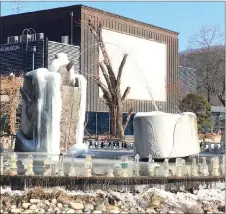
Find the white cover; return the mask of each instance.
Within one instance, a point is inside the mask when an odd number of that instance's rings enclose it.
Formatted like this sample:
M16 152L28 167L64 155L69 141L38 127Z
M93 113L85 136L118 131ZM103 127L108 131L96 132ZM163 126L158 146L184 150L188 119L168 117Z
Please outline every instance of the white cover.
M191 155L196 154L200 152L200 148L198 138L197 124L196 115L190 112L185 112L181 114L173 114L161 112L141 112L136 114L134 118L134 141L135 153L140 155L141 158L148 158L148 155L151 154L153 158L168 158L185 157Z

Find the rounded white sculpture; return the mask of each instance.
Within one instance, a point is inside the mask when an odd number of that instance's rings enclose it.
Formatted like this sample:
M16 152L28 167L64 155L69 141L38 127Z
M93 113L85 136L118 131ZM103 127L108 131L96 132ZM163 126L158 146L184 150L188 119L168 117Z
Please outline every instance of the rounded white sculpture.
M153 158L168 158L185 157L191 155L196 154L200 152L200 148L198 138L197 123L196 114L189 112L185 112L181 114L173 114L156 111L152 112L141 112L136 114L133 121L134 125L134 140L135 154L139 154L141 158L147 158L151 154Z

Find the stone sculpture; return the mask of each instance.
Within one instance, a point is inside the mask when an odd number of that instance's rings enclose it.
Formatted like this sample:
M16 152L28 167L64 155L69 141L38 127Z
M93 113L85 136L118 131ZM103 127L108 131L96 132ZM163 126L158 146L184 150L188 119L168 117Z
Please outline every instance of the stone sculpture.
M66 54L62 53L58 53L49 68L50 69L40 68L27 73L24 78L23 87L21 87L22 103L22 107L21 122L15 145L15 152L45 152L49 154L58 154L67 152L71 154L86 153L88 149L86 145L83 142L84 125L85 119L86 95L86 79L81 75L75 72L73 67L74 61L69 61Z

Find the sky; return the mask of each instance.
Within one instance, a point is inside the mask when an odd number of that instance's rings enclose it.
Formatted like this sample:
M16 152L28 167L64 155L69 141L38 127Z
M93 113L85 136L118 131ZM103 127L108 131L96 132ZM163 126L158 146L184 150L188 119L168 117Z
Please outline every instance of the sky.
M83 4L88 6L93 7L110 12L123 16L154 25L175 31L179 33L179 51L183 51L187 49L190 36L195 33L199 31L202 26L216 26L220 28L221 32L225 32L225 2L109 2L80 2L78 1L70 2L15 2L2 2L1 9L1 15L3 16L12 14L16 14L18 12L14 8L19 4L22 8L20 12L21 13L34 11L66 6L78 4Z

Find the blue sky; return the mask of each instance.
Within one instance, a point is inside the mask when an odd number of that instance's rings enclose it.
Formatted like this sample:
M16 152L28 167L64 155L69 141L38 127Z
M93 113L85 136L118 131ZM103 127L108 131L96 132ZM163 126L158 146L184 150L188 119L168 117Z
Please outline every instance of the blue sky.
M18 4L27 5L21 12L28 12L33 11L67 6L77 4L82 4L97 8L120 15L124 16L161 27L169 29L176 31L180 33L179 38L179 51L184 51L187 47L189 38L193 33L198 32L203 25L212 26L214 25L219 26L221 31L225 32L225 2L21 2ZM2 2L1 13L3 15L9 15L17 12L11 8L15 8L18 3L6 2Z

